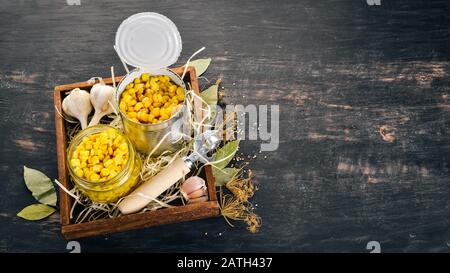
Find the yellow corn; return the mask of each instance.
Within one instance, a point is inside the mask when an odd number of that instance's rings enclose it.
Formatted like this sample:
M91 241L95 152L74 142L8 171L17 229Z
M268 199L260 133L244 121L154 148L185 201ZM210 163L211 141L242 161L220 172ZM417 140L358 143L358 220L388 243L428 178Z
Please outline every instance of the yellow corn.
M126 141L116 130L111 128L103 132L92 135L83 139L81 143L76 147L69 160L70 166L76 175L84 179L94 182L99 181L103 181L107 179L112 178L119 173L124 168L128 158L128 145ZM147 120L148 114L144 112L140 112L141 116L146 118Z
M119 107L122 112L128 116L128 118L136 122L154 124L170 118L174 111L175 107L183 103L185 92L183 88L172 82L168 76L152 76L147 73L143 73L139 78L134 79L133 83L127 85L120 98Z

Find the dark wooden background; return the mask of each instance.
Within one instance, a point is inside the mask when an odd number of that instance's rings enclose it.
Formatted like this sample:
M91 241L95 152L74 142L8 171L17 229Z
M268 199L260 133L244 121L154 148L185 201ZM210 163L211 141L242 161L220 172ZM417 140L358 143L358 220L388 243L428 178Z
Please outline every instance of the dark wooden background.
M116 29L122 20L132 14L143 11L155 11L165 14L177 24L183 40L183 51L178 64L184 62L198 48L207 46L201 57L211 57L214 61L205 76L212 80L222 77L228 101L232 103L280 105L280 145L277 151L258 154L260 141L246 141L241 145L244 155L258 155L251 163L260 189L253 200L264 222L260 233L250 235L242 225L230 229L221 217L80 240L82 251L169 252L222 252L267 251L286 252L368 252L365 245L372 240L380 242L382 252L448 252L450 248L449 213L450 177L449 163L450 145L450 91L449 87L450 5L448 1L381 1L381 6L369 6L365 0L304 1L145 1L81 0L81 6L68 6L65 0L51 1L0 1L0 147L1 151L0 252L66 252L66 241L60 236L59 214L38 222L27 222L15 216L17 212L34 201L23 183L22 165L40 169L53 178L57 176L52 89L56 85L86 80L93 76L108 76L111 64L119 73L124 72L112 48Z

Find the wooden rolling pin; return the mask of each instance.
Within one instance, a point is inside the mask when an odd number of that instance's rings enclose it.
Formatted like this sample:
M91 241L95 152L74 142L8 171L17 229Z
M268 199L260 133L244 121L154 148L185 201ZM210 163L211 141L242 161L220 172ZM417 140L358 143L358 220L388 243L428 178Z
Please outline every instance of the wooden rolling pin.
M149 203L155 199L174 184L185 176L190 170L190 164L181 158L178 157L167 167L156 175L149 181L145 182L129 195L124 198L119 204L118 207L122 214L128 214L137 212L141 210Z

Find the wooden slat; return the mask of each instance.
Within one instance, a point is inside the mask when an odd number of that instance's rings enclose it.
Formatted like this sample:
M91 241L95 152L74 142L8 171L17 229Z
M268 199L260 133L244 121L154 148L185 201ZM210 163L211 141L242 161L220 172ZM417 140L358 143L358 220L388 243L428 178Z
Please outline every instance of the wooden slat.
M98 80L91 82L83 81L85 82L79 82L62 85L57 86L55 87L55 91L69 91L75 88L78 88L83 89L92 87L95 83L98 83ZM104 78L101 80L103 80L105 84L112 84L112 78ZM115 79L116 83L120 82L121 79L122 81L123 76L116 76Z
M209 198L210 201L217 201L216 189L215 184L215 178L214 178L211 165L206 165L205 168L206 181L208 190Z
M58 169L58 178L60 183L67 188L70 188L67 177L68 177L66 166L66 136L65 132L64 121L59 113L62 113L61 103L62 101L61 92L55 89L54 95L55 111L56 140L57 149L57 153L58 161L57 159ZM69 216L71 204L71 201L69 197L65 192L61 190L59 195L60 197L60 206L61 224L64 225L70 224L70 220Z
M120 216L116 218L110 218L92 221L84 223L68 225L62 226L62 234L67 239L71 239L108 234L136 229L181 222L207 218L219 215L219 210L217 202L213 201L209 201L210 202L197 203L184 206L180 206L175 208L166 208L154 211Z

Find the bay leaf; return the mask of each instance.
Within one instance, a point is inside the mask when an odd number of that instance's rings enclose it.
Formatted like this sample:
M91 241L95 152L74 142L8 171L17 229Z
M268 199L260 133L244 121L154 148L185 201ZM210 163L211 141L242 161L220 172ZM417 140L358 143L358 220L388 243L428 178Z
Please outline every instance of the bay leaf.
M24 178L27 188L31 191L34 198L41 203L53 206L57 206L56 205L57 198L55 189L53 184L51 180L46 175L39 171L28 167L24 166Z
M226 159L222 161L214 164L215 168L221 169L225 168L233 158L238 149L240 140L235 140L227 143L221 148L216 151L213 155L213 161L216 161L224 159Z
M26 207L20 211L17 215L18 216L24 219L29 220L35 221L36 220L40 220L45 218L49 216L55 212L55 209L51 207L44 204L33 204Z
M225 186L225 184L231 180L240 170L241 169L235 168L224 168L221 170L219 170L215 168L213 168L213 173L215 180L216 187L217 186Z
M194 66L196 71L196 75L197 77L201 75L206 71L209 66L211 62L211 58L208 58L204 59L198 59L193 61L189 63L189 66Z
M217 112L216 108L218 100L218 85L214 84L205 90L200 93L200 97L205 101L207 105L209 105L211 112L211 116L206 120L207 124L214 120L215 117ZM202 105L205 110L206 113L208 109L206 105Z
M212 85L208 88L200 93L200 97L209 105L216 105L218 100L218 86L219 85L216 84Z

